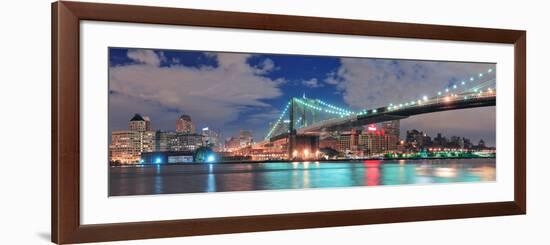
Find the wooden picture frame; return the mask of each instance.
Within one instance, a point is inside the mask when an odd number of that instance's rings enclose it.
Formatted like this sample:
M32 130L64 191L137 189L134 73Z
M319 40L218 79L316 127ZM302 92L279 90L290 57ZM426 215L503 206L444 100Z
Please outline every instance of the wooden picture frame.
M52 241L59 244L200 235L312 228L462 218L526 214L526 31L401 23L263 14L122 5L73 2L61 1L52 4L52 138L51 180L52 202L51 230ZM357 210L232 217L88 225L81 225L80 219L80 152L79 38L80 32L79 23L84 20L194 26L299 32L442 40L514 44L514 74L515 149L514 160L514 201L503 202Z

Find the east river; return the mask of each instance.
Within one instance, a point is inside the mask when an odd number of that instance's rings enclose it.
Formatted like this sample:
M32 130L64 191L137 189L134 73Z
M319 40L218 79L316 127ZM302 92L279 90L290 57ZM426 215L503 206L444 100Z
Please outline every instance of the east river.
M409 160L372 160L345 162L336 161L332 162L279 162L257 163L205 164L158 165L136 166L113 166L109 168L109 195L113 196L212 192L267 190L314 188L324 188L364 186L420 184L466 182L495 181L496 175L495 158L480 158L478 159L439 159Z

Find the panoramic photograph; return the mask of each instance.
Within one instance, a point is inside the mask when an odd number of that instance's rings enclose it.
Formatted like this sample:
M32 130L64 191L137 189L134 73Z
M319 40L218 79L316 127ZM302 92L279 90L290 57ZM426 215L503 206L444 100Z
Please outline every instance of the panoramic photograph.
M433 185L496 181L496 64L491 63L300 55L128 48L110 47L109 52L109 103L108 136L109 196L115 196L279 190L352 187L379 188L374 186L405 185Z

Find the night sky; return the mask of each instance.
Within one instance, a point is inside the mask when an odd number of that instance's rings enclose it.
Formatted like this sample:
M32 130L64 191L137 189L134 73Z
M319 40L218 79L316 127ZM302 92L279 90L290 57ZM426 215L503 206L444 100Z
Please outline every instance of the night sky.
M262 140L268 131L269 122L275 121L291 97L319 98L331 104L356 111L364 109L386 106L390 103L396 104L419 99L425 95L429 97L466 79L468 87L493 79L495 72L488 73L489 69L495 70L495 64L485 63L445 62L410 60L287 55L231 53L190 51L110 48L109 57L109 131L126 130L129 119L136 113L150 117L154 130L175 131L175 121L182 114L189 114L198 128L209 127L221 132L224 138L237 135L240 129L252 130L255 140ZM495 106L418 115L401 121L402 138L406 130L416 128L434 137L439 131L445 136L457 135L470 138L474 144L482 138L489 145L494 145L496 114ZM474 81L468 80L472 76L476 77ZM479 78L479 73L487 73Z

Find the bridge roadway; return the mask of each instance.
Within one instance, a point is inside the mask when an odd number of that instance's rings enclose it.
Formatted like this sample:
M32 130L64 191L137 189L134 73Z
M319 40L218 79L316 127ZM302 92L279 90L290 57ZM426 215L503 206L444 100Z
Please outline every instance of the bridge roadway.
M411 106L403 106L396 109L391 109L384 107L369 110L364 114L353 114L348 116L326 120L309 126L296 129L296 135L317 135L324 131L345 130L354 127L376 123L406 118L412 116L421 114L452 110L492 106L496 106L496 91L485 94L471 93L456 95L456 97L448 96L434 97ZM270 142L283 138L288 137L288 133L284 133L270 138Z

